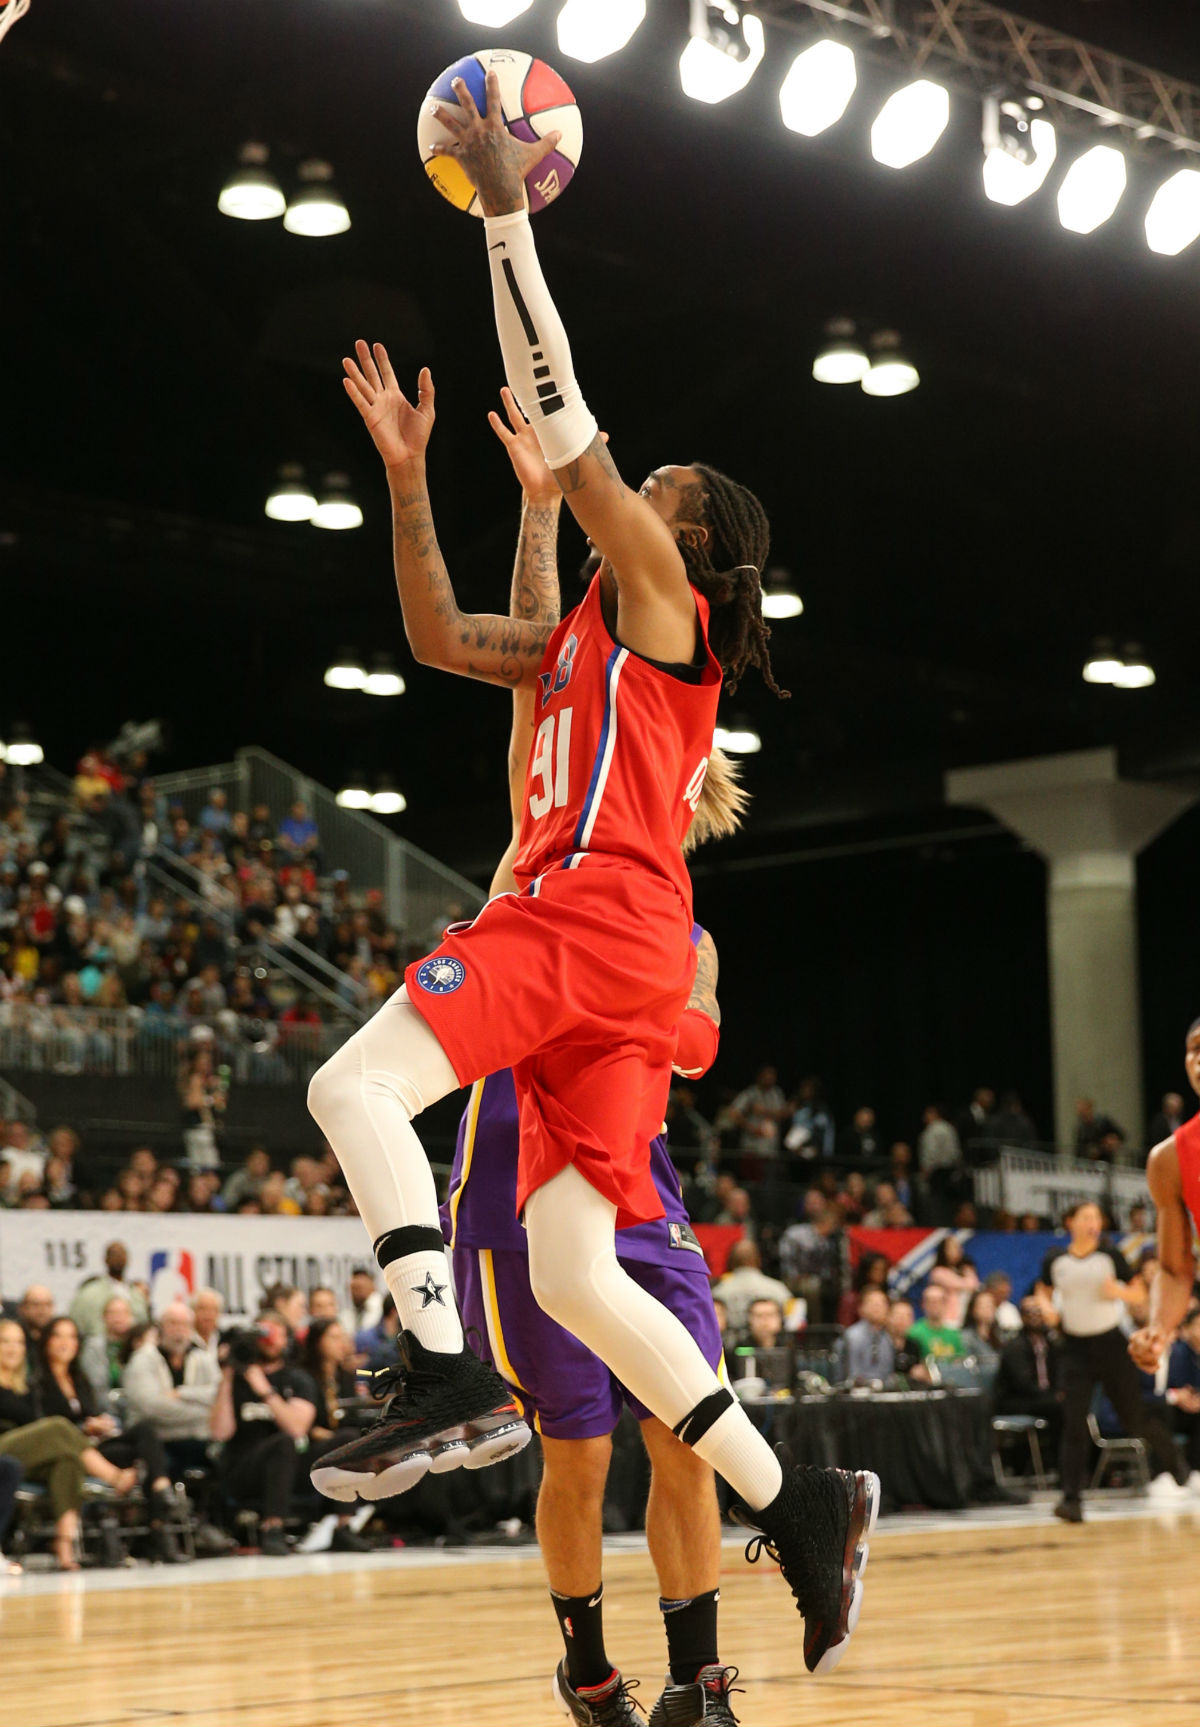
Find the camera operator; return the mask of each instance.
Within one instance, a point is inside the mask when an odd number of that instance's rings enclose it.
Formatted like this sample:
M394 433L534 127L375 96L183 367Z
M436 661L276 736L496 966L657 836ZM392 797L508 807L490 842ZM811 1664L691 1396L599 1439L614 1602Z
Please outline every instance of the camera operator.
M316 1418L318 1394L309 1373L286 1362L289 1339L286 1325L275 1316L264 1316L253 1327L234 1332L229 1339L220 1385L211 1414L211 1435L225 1444L220 1466L227 1493L235 1500L260 1512L260 1549L265 1556L284 1557L290 1552L282 1530L299 1467L297 1441L307 1438Z

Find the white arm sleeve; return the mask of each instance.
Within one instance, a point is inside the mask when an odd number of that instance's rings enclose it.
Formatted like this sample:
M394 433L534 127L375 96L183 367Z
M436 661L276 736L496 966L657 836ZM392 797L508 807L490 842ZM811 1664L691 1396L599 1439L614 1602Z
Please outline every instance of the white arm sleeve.
M527 211L484 218L492 279L496 320L508 384L535 431L547 463L553 470L581 457L598 433L597 422L584 401L573 374L569 342L539 265Z

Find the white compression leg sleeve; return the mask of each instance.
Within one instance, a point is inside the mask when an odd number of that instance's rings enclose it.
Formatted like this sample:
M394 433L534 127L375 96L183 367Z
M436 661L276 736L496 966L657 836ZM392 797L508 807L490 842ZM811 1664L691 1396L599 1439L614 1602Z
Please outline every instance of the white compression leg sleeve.
M575 380L566 332L552 300L538 260L528 213L522 211L485 219L497 326L508 384L537 434L546 462L553 470L579 458L597 436L598 427Z
M666 1425L676 1430L698 1407L723 1388L683 1323L625 1274L615 1254L615 1208L571 1165L532 1195L525 1207L532 1290L541 1307L594 1351L629 1390ZM694 1449L756 1510L770 1503L781 1488L782 1472L778 1459L740 1405L733 1401L694 1443Z
M348 1185L377 1250L404 1329L412 1330L426 1348L457 1353L464 1345L443 1248L436 1191L427 1156L410 1122L417 1113L459 1087L456 1075L437 1039L402 989L319 1069L309 1085L308 1107L337 1155Z

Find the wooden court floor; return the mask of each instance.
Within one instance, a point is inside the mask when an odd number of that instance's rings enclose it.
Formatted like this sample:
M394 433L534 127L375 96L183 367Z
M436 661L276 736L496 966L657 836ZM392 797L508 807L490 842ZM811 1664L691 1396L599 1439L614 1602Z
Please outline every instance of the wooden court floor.
M255 1574L201 1583L196 1572L154 1573L154 1586L97 1592L68 1579L49 1593L28 1594L21 1583L0 1589L0 1727L517 1727L552 1727L560 1718L548 1695L557 1639L535 1553L487 1559L288 1574L288 1562L239 1562ZM723 1658L741 1666L747 1690L735 1703L744 1727L928 1727L937 1720L970 1727L1196 1727L1200 1720L1200 1513L1186 1512L1067 1529L1046 1517L1031 1526L878 1533L872 1552L862 1624L839 1673L819 1682L805 1675L792 1599L777 1575L727 1547L722 1584ZM613 1555L606 1590L609 1653L641 1680L648 1709L662 1680L663 1652L652 1571L644 1553Z

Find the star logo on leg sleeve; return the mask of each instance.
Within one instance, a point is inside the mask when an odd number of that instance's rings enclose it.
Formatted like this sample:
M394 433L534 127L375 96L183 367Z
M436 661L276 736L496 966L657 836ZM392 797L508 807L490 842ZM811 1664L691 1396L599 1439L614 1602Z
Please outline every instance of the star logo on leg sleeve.
M422 1296L422 1311L435 1303L444 1307L443 1295L448 1286L446 1284L438 1285L434 1280L431 1272L427 1272L423 1285L412 1286L411 1292Z

